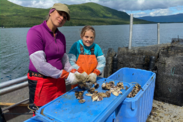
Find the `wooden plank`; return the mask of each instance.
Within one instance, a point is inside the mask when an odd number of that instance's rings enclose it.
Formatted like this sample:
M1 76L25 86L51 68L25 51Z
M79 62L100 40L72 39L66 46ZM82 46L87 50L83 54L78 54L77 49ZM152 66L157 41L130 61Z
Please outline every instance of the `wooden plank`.
M11 106L17 103L6 103L0 102L0 106ZM19 104L16 106L28 106L30 104Z

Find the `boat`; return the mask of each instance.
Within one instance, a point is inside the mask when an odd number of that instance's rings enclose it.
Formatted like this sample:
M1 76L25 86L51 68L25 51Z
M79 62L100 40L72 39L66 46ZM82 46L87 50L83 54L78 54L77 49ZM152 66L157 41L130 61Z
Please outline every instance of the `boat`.
M32 111L28 109L29 99L29 92L28 85L27 76L23 76L23 77L18 78L4 82L0 83L0 104L2 112L1 114L2 114L7 122L22 122L32 117L33 116L33 112ZM151 120L157 121L159 119L163 120L167 118L166 117L173 120L173 121L178 120L183 120L183 117L181 116L181 112L183 112L183 107L181 106L174 105L170 103L159 101L154 99L153 102L152 110L147 120L149 122L151 122ZM106 72L110 72L110 70L109 69L105 69L101 77L106 77ZM171 111L173 110L175 112L171 113L172 115L176 114L176 116L174 117L170 115L171 114L166 112ZM66 90L69 91L70 89L70 85L68 84L66 84ZM182 43L182 39L178 39L180 43ZM154 109L161 109L161 111L157 111ZM157 116L160 115L158 112L161 112L161 117ZM151 48L149 47L145 47L149 50ZM175 41L176 43L177 46L177 41ZM109 64L106 65L109 66Z

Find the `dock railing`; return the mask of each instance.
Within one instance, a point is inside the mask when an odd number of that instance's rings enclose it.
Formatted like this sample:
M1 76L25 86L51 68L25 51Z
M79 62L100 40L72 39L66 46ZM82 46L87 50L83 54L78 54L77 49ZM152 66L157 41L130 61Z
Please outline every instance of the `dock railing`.
M27 76L25 76L11 80L1 83L0 84L0 95L2 95L15 90L20 88L28 86Z
M28 86L27 76L25 76L11 80L0 83L0 95L3 95L10 92L14 91L18 89L20 89L24 87ZM4 111L19 105L20 104L25 102L29 100L29 98L27 98L23 100L13 104L9 105L8 106L8 107L2 109L2 111ZM1 103L1 107L2 105L5 106L3 105L7 106L7 104L5 103Z
M132 37L133 33L132 35L133 29L133 14L130 14L130 27L129 31L130 29L129 36L129 42L128 49L130 50L132 47ZM160 23L157 23L157 44L160 44Z

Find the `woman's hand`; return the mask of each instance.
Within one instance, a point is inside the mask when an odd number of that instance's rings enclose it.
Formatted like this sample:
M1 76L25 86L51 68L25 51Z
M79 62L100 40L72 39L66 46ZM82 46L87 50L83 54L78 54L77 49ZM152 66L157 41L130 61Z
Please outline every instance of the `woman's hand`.
M77 84L85 83L87 80L88 75L87 74L86 72L80 73L76 71L77 72L73 73L70 72L66 80L72 85Z
M71 85L77 84L81 81L79 80L81 79L77 78L76 73L71 73L71 71L66 79L68 83L69 82ZM77 73L77 75L78 75L78 74Z

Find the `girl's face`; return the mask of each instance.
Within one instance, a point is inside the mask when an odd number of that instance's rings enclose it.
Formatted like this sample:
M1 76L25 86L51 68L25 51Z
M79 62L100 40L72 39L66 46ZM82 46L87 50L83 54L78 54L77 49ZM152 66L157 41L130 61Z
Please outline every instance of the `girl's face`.
M55 10L55 11L50 14L50 18L53 25L57 27L60 27L64 25L67 19L67 14L64 12Z
M87 30L84 35L84 36L80 38L83 40L83 44L88 47L92 45L94 41L94 34L91 30Z

